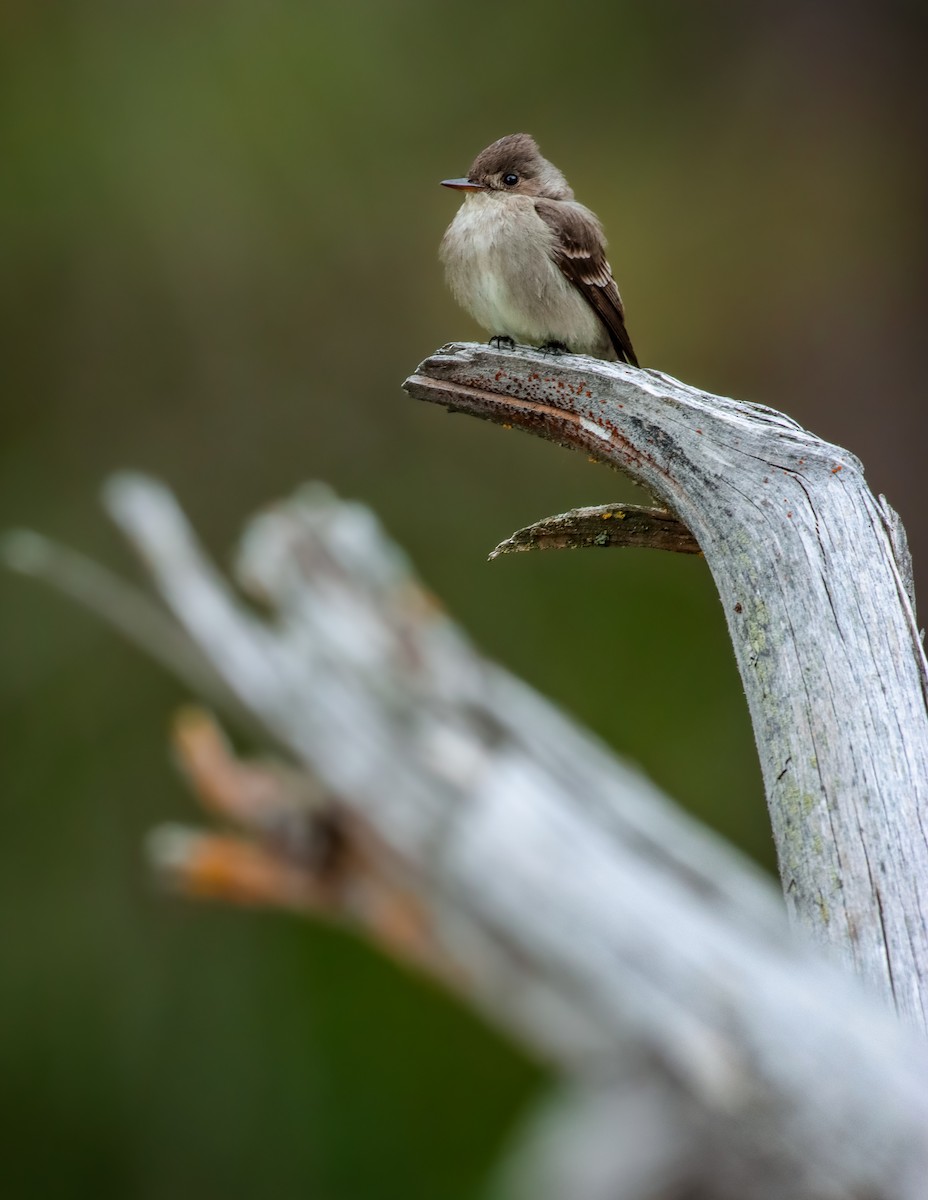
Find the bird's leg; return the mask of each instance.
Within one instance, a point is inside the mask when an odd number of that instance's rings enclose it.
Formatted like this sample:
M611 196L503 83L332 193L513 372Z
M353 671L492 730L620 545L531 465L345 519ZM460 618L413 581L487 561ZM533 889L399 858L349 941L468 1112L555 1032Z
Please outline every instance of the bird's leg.
M494 335L489 340L488 345L497 349L514 349L516 344L513 338L507 335Z
M555 356L570 352L568 346L560 341L550 340L539 347L540 352L545 355L549 354Z

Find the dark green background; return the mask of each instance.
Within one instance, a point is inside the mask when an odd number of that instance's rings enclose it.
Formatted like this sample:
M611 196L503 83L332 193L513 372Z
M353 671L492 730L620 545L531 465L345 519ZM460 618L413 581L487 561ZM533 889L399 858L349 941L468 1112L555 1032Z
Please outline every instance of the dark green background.
M749 724L713 586L703 561L638 552L517 557L487 566L485 552L518 525L575 505L634 498L631 484L554 447L410 402L398 386L420 359L445 340L481 335L443 289L435 248L457 202L436 181L463 173L479 148L508 131L529 130L605 223L639 358L704 388L772 404L864 457L873 486L890 494L927 561L924 503L925 183L925 42L919 5L863 3L381 3L7 2L0 13L0 369L2 380L0 523L36 527L126 569L129 560L97 509L98 484L115 467L144 467L171 484L222 562L248 512L312 477L371 504L476 641L638 762L679 801L769 865L769 836ZM27 582L2 578L2 717L0 1151L4 1197L449 1199L472 1197L542 1075L463 1012L346 937L285 918L188 905L152 890L140 850L146 829L166 819L198 820L167 759L165 728L184 691L81 612Z

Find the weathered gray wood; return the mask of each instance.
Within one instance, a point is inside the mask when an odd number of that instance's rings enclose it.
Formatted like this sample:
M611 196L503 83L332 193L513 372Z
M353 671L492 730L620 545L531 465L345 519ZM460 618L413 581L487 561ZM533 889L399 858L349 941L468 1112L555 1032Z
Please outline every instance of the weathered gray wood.
M405 385L412 396L530 431L622 468L676 513L697 539L719 590L754 724L787 903L803 927L853 966L869 985L894 999L899 1012L925 1029L928 1024L928 715L926 711L926 663L915 620L905 544L898 518L869 492L859 460L770 409L706 394L662 374L578 357L551 359L520 347L512 353L474 345L452 345L425 361Z
M718 1200L922 1199L928 1171L928 1050L887 1011L790 932L776 890L756 868L680 812L656 788L528 688L480 655L414 580L403 555L384 538L371 514L315 488L265 513L249 525L237 575L267 617L239 599L204 556L170 493L144 478L122 477L108 488L108 506L143 559L183 633L168 639L168 657L176 669L176 645L191 644L221 684L272 742L287 747L323 787L377 834L428 906L461 994L558 1068L572 1082L564 1140L551 1138L541 1177L511 1193L536 1200L652 1199L663 1181ZM16 568L57 579L59 550L36 539L26 553L10 555ZM95 605L96 589L73 579L81 560L67 559L70 591ZM140 641L158 652L148 621Z

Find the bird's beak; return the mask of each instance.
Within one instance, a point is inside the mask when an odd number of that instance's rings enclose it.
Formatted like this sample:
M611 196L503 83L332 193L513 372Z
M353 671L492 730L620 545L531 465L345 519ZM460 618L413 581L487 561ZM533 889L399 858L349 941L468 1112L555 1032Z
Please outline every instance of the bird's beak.
M486 190L485 186L466 178L458 178L441 181L441 185L449 188L471 192Z

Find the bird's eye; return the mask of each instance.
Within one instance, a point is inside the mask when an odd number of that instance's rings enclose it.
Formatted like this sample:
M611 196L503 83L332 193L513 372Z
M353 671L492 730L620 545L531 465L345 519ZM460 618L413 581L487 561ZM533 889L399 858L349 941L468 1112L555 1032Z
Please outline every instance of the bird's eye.
M515 186L519 181L519 176L514 173L508 173L503 176L502 182L507 186L511 187Z

